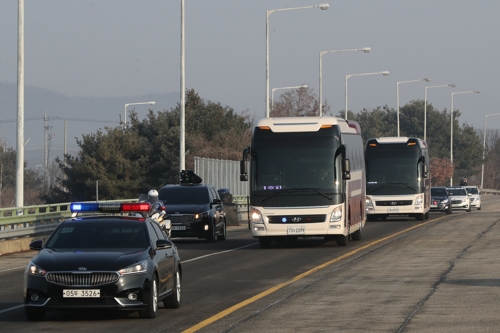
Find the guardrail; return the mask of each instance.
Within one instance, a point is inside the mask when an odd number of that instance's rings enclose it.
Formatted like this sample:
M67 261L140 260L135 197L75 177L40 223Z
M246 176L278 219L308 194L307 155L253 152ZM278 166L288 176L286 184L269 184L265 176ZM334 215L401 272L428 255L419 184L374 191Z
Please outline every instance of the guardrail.
M19 208L0 208L0 240L46 234L50 233L65 219L71 217L70 203L55 204L32 206L27 206ZM139 200L137 199L128 199L124 200L111 200L102 202L119 202L126 201L131 202Z

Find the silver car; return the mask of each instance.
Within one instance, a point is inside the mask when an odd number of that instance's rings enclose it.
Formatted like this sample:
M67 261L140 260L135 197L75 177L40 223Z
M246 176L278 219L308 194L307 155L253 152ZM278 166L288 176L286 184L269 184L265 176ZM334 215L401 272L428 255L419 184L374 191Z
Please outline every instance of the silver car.
M448 193L451 198L452 208L453 210L460 209L467 210L465 211L470 212L471 210L470 196L464 187L460 186L461 187L449 187L446 189Z

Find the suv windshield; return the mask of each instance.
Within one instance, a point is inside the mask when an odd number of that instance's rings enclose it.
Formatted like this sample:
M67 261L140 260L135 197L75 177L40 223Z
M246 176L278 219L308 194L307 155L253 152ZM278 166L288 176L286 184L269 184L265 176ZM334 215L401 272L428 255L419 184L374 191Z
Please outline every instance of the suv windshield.
M131 223L124 221L106 221L101 220L97 221L79 221L67 222L57 229L46 245L47 248L56 249L97 249L138 248L143 249L147 247L147 239L145 226L144 222L135 222Z
M167 205L178 204L205 204L209 203L209 197L207 189L205 186L166 186L161 189L159 193L159 200L160 200Z

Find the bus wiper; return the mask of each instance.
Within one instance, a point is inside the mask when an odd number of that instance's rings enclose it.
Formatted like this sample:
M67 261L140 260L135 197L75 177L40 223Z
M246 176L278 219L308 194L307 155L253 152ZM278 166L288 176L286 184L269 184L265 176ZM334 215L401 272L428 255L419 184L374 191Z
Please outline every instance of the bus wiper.
M413 190L415 192L417 191L412 187L405 183L401 182L397 182L395 183L390 183L393 184L400 185L404 185L409 188Z
M332 198L321 192L314 188L298 188L296 189L292 189L294 190L298 190L302 191L307 190L311 190L321 195L329 200L332 200Z
M284 190L277 192L275 192L271 195L265 198L260 200L259 202L262 202L274 197L283 193L293 193L299 191L306 191L311 190L321 195L329 200L332 200L332 198L321 192L313 188L294 188L292 189Z
M283 193L292 193L292 191L281 190L281 191L274 192L274 193L269 196L265 198L260 200L259 202L262 202L267 200L275 196L279 195Z
M384 187L394 187L394 185L404 185L409 188L415 192L417 191L406 183L398 182L393 182L395 183L391 183L384 185L383 185L374 190L371 191L372 193L375 192Z

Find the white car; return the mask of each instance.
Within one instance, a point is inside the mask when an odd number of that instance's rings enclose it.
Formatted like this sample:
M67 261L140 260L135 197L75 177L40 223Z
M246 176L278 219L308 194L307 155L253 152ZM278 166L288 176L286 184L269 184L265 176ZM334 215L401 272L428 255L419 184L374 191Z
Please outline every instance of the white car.
M479 210L481 210L481 193L478 188L477 186L464 186L464 187L467 191L470 197L470 201L471 207L476 208Z
M465 210L469 213L471 211L471 207L470 196L467 191L464 187L460 186L461 187L449 187L446 189L448 193L451 198L452 208L454 210L461 209Z

